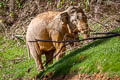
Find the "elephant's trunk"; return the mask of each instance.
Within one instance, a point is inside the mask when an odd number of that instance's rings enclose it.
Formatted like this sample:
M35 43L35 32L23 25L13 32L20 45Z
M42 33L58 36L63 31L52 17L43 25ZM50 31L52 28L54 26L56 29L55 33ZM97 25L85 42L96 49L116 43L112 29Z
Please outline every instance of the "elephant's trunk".
M87 23L82 20L78 22L78 29L83 36L84 39L88 38L90 34L89 35L90 30Z

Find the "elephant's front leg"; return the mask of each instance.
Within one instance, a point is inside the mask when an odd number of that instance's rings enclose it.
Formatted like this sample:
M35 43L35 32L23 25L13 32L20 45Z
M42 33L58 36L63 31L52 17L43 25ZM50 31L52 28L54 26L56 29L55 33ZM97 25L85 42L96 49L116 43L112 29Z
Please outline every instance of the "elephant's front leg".
M41 60L41 55L37 55L37 56L38 57L34 58L38 72L41 72L39 71L43 70L42 59Z
M57 62L60 58L64 57L66 48L62 46L64 46L64 43L58 43L57 45L59 46L56 46L56 54L58 54L56 57Z
M65 53L63 53L65 51L65 47L64 48L62 48L65 45L64 43L55 43L53 42L54 47L56 48L56 54L58 54L58 55L56 56L56 60L58 60L60 57L63 57ZM53 41L61 41L64 40L64 35L58 31L54 31L54 32L52 32L51 37ZM62 49L61 48L62 48ZM60 51L60 52L59 52ZM59 53L59 54L58 54Z

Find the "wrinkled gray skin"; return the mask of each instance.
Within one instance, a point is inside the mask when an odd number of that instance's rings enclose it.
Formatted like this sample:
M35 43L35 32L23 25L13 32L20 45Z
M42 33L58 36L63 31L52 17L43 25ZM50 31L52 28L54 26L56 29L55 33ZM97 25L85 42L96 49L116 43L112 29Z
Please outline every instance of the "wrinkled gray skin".
M87 18L81 8L80 8L76 6L71 6L66 10L62 12L59 12L51 11L39 14L39 15L32 20L28 27L26 37L26 43L29 53L31 53L31 54L35 61L36 65L36 66L38 70L39 71L43 69L42 59L41 58L42 54L45 54L46 58L46 62L51 58L53 57L53 53L55 52L57 53L61 48L64 44L64 43L45 42L30 42L28 41L43 40L52 40L56 41L61 40L66 40L73 39L79 31L83 36L83 38L85 38L89 37L89 30L87 22ZM61 57L65 55L60 53L56 58L57 60ZM65 49L64 47L61 51L61 52L65 51ZM52 63L54 61L52 61L48 63Z

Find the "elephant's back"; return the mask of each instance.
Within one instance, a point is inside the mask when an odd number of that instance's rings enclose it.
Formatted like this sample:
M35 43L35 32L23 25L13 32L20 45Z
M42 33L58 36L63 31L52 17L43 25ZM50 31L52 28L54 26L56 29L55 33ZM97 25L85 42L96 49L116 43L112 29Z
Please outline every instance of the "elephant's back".
M26 41L33 41L37 39L42 40L51 40L51 37L50 39L49 34L46 28L50 22L54 19L54 17L60 13L61 12L51 11L47 11L49 12L45 12L38 15L31 21L28 27L26 37ZM47 43L45 42L41 42L40 44L39 42L39 46L42 48L40 49L47 50L45 49L50 50L52 47L53 49L53 44L48 42Z
M37 16L35 17L38 18L41 20L48 21L48 22L54 19L54 17L60 13L61 12L55 11L50 11L42 13L41 13Z
M36 18L32 20L28 27L26 36L27 40L32 40L44 38L46 36L47 39L48 37L47 38L48 34L46 27L47 26L46 22L42 21L37 18Z
M31 37L36 36L37 38L37 34L39 37L40 35L43 36L44 35L45 36L46 35L47 37L47 33L46 28L50 22L54 19L54 17L60 13L61 12L53 11L49 11L47 12L41 13L38 15L33 19L32 20L29 25L27 30L27 34L26 37L29 38L33 39L29 36L33 36ZM44 34L41 34L42 33Z

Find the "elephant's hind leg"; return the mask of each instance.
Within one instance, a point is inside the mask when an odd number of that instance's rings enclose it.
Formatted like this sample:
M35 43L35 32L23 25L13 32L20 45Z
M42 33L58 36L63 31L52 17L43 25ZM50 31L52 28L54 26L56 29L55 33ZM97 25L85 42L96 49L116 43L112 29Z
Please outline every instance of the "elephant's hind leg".
M53 50L46 52L45 51L46 61L47 66L48 64L52 64L53 62L53 57L55 50L54 48Z
M41 57L42 53L40 50L38 43L34 42L33 42L29 43L29 45L30 51L35 61L36 66L38 71L42 70L43 68Z

